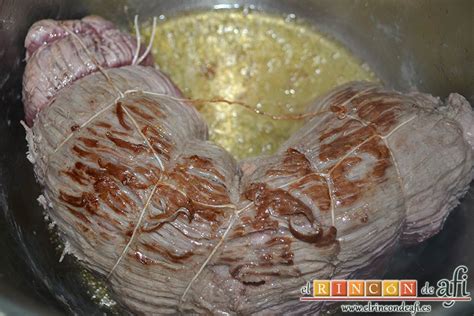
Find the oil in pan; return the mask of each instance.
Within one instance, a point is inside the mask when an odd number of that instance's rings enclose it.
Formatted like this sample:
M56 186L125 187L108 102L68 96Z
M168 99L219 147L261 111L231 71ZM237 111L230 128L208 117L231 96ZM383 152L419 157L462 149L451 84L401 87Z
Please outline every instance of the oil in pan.
M302 113L308 104L318 96L345 82L356 80L376 81L375 77L368 67L353 56L344 47L318 32L310 25L297 21L293 14L284 17L249 11L220 10L193 13L165 20L156 29L153 52L157 64L161 70L168 74L189 99L210 99L217 97L246 103L271 114ZM276 121L271 118L260 116L241 107L220 103L201 106L200 110L208 124L211 140L222 146L238 159L263 154L271 154L295 131L302 125L303 121ZM151 32L151 26L147 26L142 31L148 42Z

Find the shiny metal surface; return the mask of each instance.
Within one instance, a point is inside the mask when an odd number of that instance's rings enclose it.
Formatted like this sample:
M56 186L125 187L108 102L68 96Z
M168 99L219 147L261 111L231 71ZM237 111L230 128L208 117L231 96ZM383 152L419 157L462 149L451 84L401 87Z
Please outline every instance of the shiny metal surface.
M474 2L467 0L425 0L411 1L389 0L382 1L310 0L211 1L207 0L173 1L160 0L154 1L132 0L107 1L93 0L75 1L57 0L0 0L0 251L0 311L6 310L21 314L61 314L73 312L90 315L101 314L108 310L98 310L81 282L75 267L67 256L64 263L58 263L58 253L52 246L41 208L36 201L39 191L30 164L26 162L24 132L19 122L23 115L20 97L24 53L22 44L28 27L35 21L42 18L76 18L88 13L98 14L126 26L136 12L144 19L154 15L172 15L185 10L212 8L241 8L248 6L279 14L294 13L337 39L370 65L385 84L405 91L413 88L444 97L450 92L459 92L474 103L474 27L473 23ZM464 264L474 271L474 253L472 243L474 237L474 186L448 219L442 232L423 244L407 249L400 250L387 270L387 277L416 278L421 282L428 281L432 283L441 278L448 277L457 265ZM472 304L457 304L451 310L437 309L439 315L463 313L474 307ZM474 282L470 280L471 293L474 293Z

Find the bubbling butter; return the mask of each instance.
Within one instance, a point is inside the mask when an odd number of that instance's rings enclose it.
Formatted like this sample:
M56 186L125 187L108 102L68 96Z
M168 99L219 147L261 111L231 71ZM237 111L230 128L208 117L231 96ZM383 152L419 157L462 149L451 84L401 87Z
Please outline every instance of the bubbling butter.
M340 44L317 31L310 25L296 20L292 14L285 17L245 11L218 10L216 11L198 12L162 20L157 27L152 51L157 65L175 82L188 98L209 100L216 97L246 103L265 112L277 115L302 113L311 101L338 85L355 80L377 81L371 70ZM209 135L211 140L221 145L239 159L264 154L271 154L296 130L303 125L303 121L282 121L258 115L237 105L230 105L222 103L210 103L198 107L209 126ZM142 31L147 42L151 33L151 26L147 25Z

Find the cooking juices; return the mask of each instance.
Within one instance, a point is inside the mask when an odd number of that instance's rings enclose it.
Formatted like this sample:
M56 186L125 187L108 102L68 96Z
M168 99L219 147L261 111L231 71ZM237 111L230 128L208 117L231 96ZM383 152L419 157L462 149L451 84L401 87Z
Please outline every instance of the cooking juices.
M246 103L262 111L277 115L303 113L308 104L318 96L343 83L354 80L377 80L370 69L339 44L318 32L309 25L296 21L293 14L286 17L268 15L256 12L220 10L194 13L163 20L157 26L153 49L156 63L182 90L187 97L193 99L212 99L216 97ZM304 124L302 120L282 121L258 115L235 104L209 103L200 106L200 110L209 126L210 139L224 147L238 159L263 154L271 154L296 130ZM148 42L151 32L151 27L147 26L142 31Z

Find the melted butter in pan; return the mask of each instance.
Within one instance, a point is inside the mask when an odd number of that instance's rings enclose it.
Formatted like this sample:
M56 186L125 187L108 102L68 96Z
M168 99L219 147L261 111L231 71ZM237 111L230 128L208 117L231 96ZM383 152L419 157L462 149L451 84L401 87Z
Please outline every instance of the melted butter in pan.
M306 106L318 96L343 83L354 80L376 80L373 73L347 50L339 44L318 32L311 26L296 21L291 14L287 18L254 12L248 13L226 10L194 13L165 20L158 24L153 49L156 63L182 90L187 97L195 99L211 99L215 97L244 102L272 114L300 113L305 111ZM236 105L218 104L214 103L201 106L200 110L209 125L210 139L219 144L229 151L237 158L241 158L272 153L297 129L302 126L302 121L276 121L269 118L257 115ZM148 43L152 28L148 26L142 30Z

